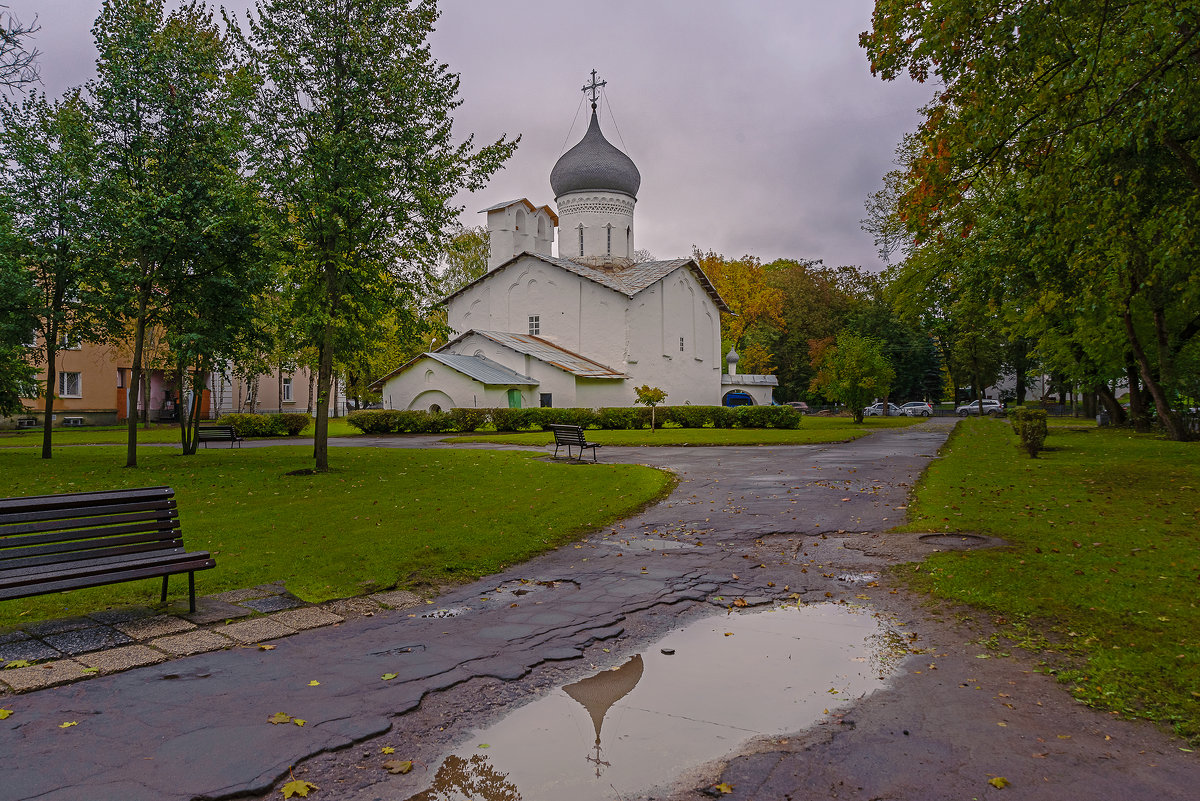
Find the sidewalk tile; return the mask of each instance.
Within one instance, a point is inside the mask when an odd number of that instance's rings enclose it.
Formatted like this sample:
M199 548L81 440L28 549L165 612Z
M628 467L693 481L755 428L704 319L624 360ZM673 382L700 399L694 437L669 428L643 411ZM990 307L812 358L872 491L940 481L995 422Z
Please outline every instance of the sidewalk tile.
M126 635L112 628L105 626L94 626L89 628L78 629L56 634L44 636L44 641L49 645L68 655L75 655L131 643L132 639Z
M307 607L303 608L288 610L269 615L267 619L275 621L294 629L301 630L317 628L342 622L344 618L336 614L317 607Z
M127 607L105 610L88 614L89 618L104 625L115 626L151 617L155 615L154 610L146 607Z
M261 598L279 593L272 592L257 588L245 588L214 594L200 599L201 601L210 600L214 600L230 604L239 603L250 599Z
M168 659L166 654L143 645L131 645L123 647L81 656L78 660L89 667L99 668L100 673L105 674L158 663Z
M414 593L406 591L393 591L370 595L370 598L386 606L397 609L402 609L409 608L423 604L423 599Z
M251 614L250 610L224 601L219 600L212 596L197 599L197 611L193 613L187 611L186 600L179 605L179 616L198 625L202 625L245 617Z
M381 605L369 598L363 597L339 599L323 603L320 608L344 618L358 617L371 613L376 613L382 609Z
M285 636L295 633L295 629L269 618L259 618L250 620L233 623L220 627L216 631L241 643L250 644Z
M0 664L16 660L33 661L37 660L54 659L61 657L61 653L40 641L32 638L25 638L5 643L0 645Z
M27 667L0 671L0 681L7 685L17 692L41 689L77 680L89 676L84 671L85 666L75 660L65 659Z
M95 621L85 617L72 617L66 618L46 620L23 627L27 633L33 636L38 637L91 627L96 625Z
M303 606L303 601L289 594L282 594L259 599L253 599L241 602L241 605L263 613L292 609Z
M233 641L214 632L200 629L193 631L159 638L150 642L149 645L175 656L187 656L216 650L234 645Z
M195 624L172 615L161 615L154 617L123 623L115 624L115 628L136 640L145 640L195 629Z

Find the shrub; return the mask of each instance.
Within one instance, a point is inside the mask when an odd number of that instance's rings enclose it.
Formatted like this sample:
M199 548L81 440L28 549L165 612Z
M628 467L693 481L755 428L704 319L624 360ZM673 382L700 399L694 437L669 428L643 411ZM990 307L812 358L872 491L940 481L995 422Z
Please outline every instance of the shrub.
M1043 449L1044 442L1048 434L1047 419L1047 412L1043 409L1034 409L1026 407L1019 407L1010 411L1012 424L1025 449L1032 458L1036 458L1039 451Z
M497 431L504 432L524 430L536 426L540 420L541 408L506 408L498 407L490 410L489 415Z
M295 436L299 434L312 422L312 418L308 414L300 413L285 413L278 415L288 436Z
M607 407L599 409L597 416L600 427L607 430L635 430L643 428L649 421L649 410L644 408L620 407Z
M540 408L536 410L536 423L545 429L552 424L575 425L585 428L600 424L597 412L591 409L578 407L568 407L566 408Z
M448 411L448 416L453 423L455 430L462 432L474 432L484 425L488 419L487 409L455 407Z
M734 415L737 426L743 428L769 428L790 429L799 428L801 416L798 411L788 406L743 406L735 408Z
M391 410L361 410L349 413L347 417L348 423L366 434L375 434L394 433L397 429L396 412Z
M268 437L288 435L288 428L280 415L231 413L223 416L216 421L221 425L231 425L239 437Z

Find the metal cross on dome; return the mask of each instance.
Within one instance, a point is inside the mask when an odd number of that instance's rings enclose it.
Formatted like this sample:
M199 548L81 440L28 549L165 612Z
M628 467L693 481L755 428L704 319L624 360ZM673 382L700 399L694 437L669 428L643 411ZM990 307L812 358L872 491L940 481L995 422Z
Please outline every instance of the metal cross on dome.
M594 68L591 72L591 82L583 87L581 91L587 92L591 91L591 106L594 112L597 107L598 88L606 86L606 81L601 81L597 82L597 72Z

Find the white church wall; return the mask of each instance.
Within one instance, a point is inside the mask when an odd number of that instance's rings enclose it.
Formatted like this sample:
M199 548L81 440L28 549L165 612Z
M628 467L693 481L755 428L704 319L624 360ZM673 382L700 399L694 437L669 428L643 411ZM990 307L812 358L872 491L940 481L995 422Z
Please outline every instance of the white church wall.
M433 403L444 411L454 407L486 407L500 405L508 406L504 388L491 388L429 357L420 359L402 373L388 380L384 385L381 393L383 405L390 409L418 409L428 411Z
M624 193L588 191L568 193L556 199L559 216L559 256L570 258L631 258L635 249L633 219L635 200ZM580 243L580 226L583 231L582 254Z

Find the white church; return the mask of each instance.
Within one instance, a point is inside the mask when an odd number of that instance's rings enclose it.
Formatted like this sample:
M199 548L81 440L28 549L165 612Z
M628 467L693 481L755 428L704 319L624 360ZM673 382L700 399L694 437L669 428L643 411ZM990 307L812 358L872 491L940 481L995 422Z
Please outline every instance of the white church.
M724 402L771 404L776 376L736 374L737 353L722 357L720 313L731 311L693 258L635 262L634 211L642 177L632 160L603 136L596 110L598 84L593 71L591 85L592 116L584 137L558 159L549 176L558 212L522 198L485 208L490 245L487 273L443 300L453 337L445 345L408 362L374 384L385 408L443 411L456 407L603 407L635 405L635 386L649 385L666 391L668 405L718 405ZM558 255L551 255L557 227Z

